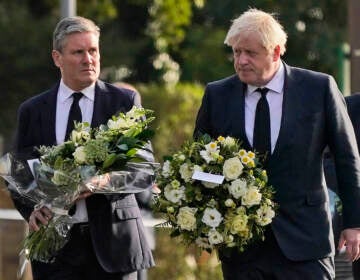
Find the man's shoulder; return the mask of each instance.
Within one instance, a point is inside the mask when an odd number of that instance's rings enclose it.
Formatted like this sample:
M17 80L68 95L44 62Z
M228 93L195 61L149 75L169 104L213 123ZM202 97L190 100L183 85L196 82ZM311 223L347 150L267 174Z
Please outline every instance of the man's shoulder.
M99 91L106 96L116 97L127 98L125 97L132 98L135 96L135 92L129 89L116 86L110 83L104 81L98 80L96 85Z
M237 83L241 83L241 82L236 74L229 76L222 79L210 82L206 85L209 87L222 87L230 85Z
M46 90L27 99L20 104L19 108L24 108L35 107L39 106L48 100L52 94L56 94L58 85L55 85L51 88Z
M316 78L321 79L329 79L330 75L325 73L308 69L299 67L292 66L288 66L287 64L286 69L288 75L300 76L303 78L307 78L312 79Z

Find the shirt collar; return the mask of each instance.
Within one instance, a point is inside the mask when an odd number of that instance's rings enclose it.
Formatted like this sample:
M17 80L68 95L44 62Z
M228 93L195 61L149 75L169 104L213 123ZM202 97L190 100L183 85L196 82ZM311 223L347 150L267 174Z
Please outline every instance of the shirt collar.
M280 64L279 68L274 76L264 87L266 87L273 92L281 94L283 91L284 84L285 78L285 70L282 62L280 62ZM252 93L255 92L258 87L248 84L248 93Z
M61 79L58 91L58 95L59 101L63 103L64 102L69 98L71 97L71 96L75 91L68 87L63 81L63 79ZM91 100L94 101L95 93L95 83L81 90L81 93L83 93L85 97L86 97Z

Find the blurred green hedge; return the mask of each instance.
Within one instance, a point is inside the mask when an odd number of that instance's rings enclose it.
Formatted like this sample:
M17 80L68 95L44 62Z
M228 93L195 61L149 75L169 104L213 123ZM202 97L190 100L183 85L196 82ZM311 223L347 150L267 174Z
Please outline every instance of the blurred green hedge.
M145 108L154 110L156 118L152 125L156 133L152 142L156 159L162 162L162 156L174 152L174 150L180 147L183 142L191 139L194 127L196 116L200 105L204 90L202 85L195 83L180 83L172 87L158 84L137 84L135 86L140 93L142 98L142 104Z

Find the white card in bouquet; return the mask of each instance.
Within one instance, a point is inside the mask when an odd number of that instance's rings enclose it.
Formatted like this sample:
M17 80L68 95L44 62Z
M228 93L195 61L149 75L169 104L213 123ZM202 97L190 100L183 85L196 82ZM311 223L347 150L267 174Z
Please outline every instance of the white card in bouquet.
M34 168L34 163L39 163L40 165L40 160L37 158L33 159L27 160L27 162L29 166L33 176L35 177Z
M205 181L208 182L218 184L222 184L223 180L224 180L224 176L220 175L217 175L200 171L194 171L192 178L192 179L197 180Z

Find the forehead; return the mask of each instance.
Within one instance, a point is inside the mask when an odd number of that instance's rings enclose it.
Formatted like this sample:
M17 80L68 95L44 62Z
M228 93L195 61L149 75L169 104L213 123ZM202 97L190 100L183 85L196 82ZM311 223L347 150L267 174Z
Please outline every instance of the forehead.
M81 48L98 47L99 43L99 36L91 32L78 32L67 35L64 42L64 48L72 49L75 48Z
M259 36L259 35L254 32L246 32L248 33L239 34L235 41L232 47L234 49L245 49L258 50L258 51L262 50L266 50Z

